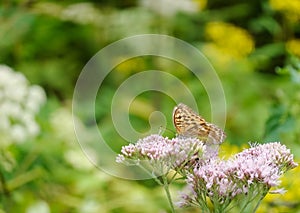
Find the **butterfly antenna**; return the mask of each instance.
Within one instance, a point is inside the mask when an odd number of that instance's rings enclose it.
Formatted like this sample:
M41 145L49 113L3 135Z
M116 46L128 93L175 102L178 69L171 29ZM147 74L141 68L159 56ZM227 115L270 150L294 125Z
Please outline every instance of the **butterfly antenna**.
M166 131L168 131L174 134L176 133L172 130L166 127L162 126L160 126L158 134L161 135Z

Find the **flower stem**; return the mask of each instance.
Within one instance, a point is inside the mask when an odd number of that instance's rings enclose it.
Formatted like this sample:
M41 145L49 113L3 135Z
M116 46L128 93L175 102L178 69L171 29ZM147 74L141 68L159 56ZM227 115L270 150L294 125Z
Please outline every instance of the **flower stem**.
M264 192L257 203L253 211L253 213L255 213L256 212L264 197L265 197L268 192L268 190Z
M4 174L3 175L1 168L0 170L0 183L1 181L0 187L1 185L0 190L0 203L2 203L2 207L8 211L9 211L11 204L10 203L11 199L10 198L11 194L9 189L8 188L6 180Z
M141 168L151 176L152 176L152 177L159 185L163 185L165 191L167 196L168 200L171 210L172 213L175 213L175 211L171 196L169 189L169 183L167 177L167 173L161 176L162 181L157 177L155 176L157 175L150 174L148 170L143 167L144 166L139 165L140 169ZM172 179L173 180L175 176L173 176Z
M175 211L171 196L169 189L169 184L166 176L164 174L162 177L163 181L164 189L166 193L168 200L171 210L172 213L175 213Z

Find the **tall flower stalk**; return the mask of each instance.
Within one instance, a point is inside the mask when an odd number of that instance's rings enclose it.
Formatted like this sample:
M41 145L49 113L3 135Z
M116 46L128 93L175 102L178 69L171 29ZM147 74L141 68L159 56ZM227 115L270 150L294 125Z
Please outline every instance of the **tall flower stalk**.
M227 160L221 159L209 153L210 147L199 140L195 138L175 138L171 139L165 138L159 135L152 135L139 140L136 144L132 144L122 147L121 154L118 155L117 162L124 163L129 160L133 160L137 165L142 161L147 160L151 168L149 172L156 181L165 188L172 212L175 212L174 206L172 200L169 190L169 185L174 181L177 174L181 175L186 181L186 192L182 194L178 207L196 206L204 212L230 212L234 210L239 210L239 212L255 212L264 197L265 197L272 187L279 187L280 183L279 178L287 171L298 166L293 160L293 156L285 146L278 142L263 144L254 144L248 149L246 149ZM166 177L173 171L175 171L174 175L169 179ZM282 189L278 189L277 194L285 191Z

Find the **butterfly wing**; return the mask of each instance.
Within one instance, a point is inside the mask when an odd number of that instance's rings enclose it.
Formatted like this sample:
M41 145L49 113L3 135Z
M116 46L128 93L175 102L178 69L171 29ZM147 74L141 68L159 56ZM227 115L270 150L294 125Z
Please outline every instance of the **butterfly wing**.
M225 140L226 136L226 135L222 129L221 129L217 126L213 124L209 123L208 122L209 130L207 140L208 144L220 144Z
M207 142L211 144L219 144L223 142L225 138L226 137L224 132L220 128L213 124L211 124L207 122L200 116L190 108L184 104L180 103L174 108L173 113L173 122L179 136L188 137L197 137L203 140L209 141Z
M175 107L173 113L173 122L178 134L182 136L188 137L188 136L192 137L192 136L196 137L200 134L204 135L205 137L206 127L206 121L200 116L195 113L192 109L185 105L181 103Z

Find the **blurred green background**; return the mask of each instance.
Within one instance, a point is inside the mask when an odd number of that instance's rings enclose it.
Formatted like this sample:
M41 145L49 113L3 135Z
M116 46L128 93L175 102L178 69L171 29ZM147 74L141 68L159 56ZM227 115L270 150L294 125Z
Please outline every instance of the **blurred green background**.
M46 91L47 101L36 116L36 120L40 127L40 134L21 143L12 143L8 146L0 146L0 212L110 212L168 212L168 205L163 190L152 181L132 181L119 179L108 175L94 167L85 157L77 142L73 131L72 116L72 99L74 87L81 70L93 55L108 44L128 36L147 33L154 33L170 35L188 42L201 51L210 61L216 70L223 85L227 103L226 140L221 147L221 154L227 156L240 150L250 141L262 143L273 141L280 141L291 149L297 162L300 157L300 0L255 0L251 1L187 0L135 0L91 1L68 0L64 1L32 0L2 0L0 4L0 62L25 75L30 84L40 85ZM146 57L137 57L129 60L117 66L107 77L101 87L101 92L96 103L96 118L104 138L108 139L112 148L118 150L127 143L115 131L110 118L110 110L111 100L116 90L124 80L141 71L150 69L165 70L181 79L189 88L198 101L199 111L208 121L210 116L210 108L206 92L192 74L181 65L166 59ZM149 128L148 117L152 111L159 110L166 115L168 128L173 130L171 113L175 104L170 98L160 93L150 91L136 97L130 109L131 124L139 131L145 131ZM267 195L258 212L300 212L300 171L299 167L286 174L282 180L283 185L288 191L283 195ZM182 209L177 212L194 212L194 209ZM172 190L175 197L181 186Z

